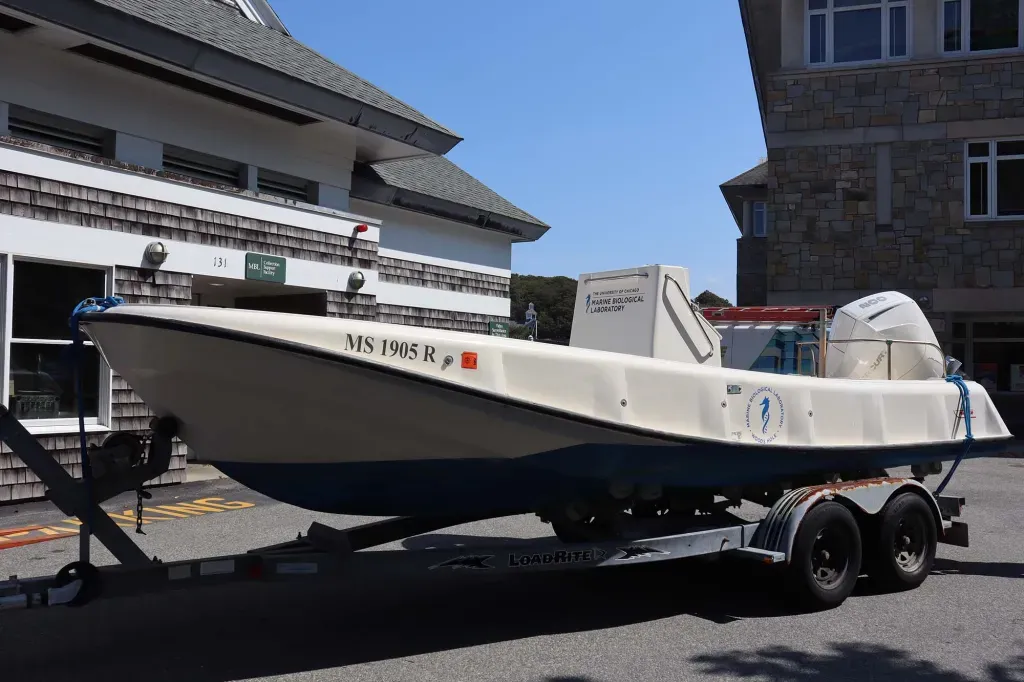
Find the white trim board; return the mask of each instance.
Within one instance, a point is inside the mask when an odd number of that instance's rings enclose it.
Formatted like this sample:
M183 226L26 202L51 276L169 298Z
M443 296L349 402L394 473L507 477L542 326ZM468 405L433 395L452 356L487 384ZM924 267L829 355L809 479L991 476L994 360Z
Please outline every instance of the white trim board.
M143 236L6 215L0 215L0 247L5 253L71 263L105 266L149 268L142 258L147 245L154 241L162 241L167 245L169 254L161 270L244 281L244 251ZM376 296L378 303L507 317L510 313L510 299L381 282L375 269L361 270L365 277L365 284L359 293ZM324 290L343 291L348 290L348 276L358 268L287 258L286 275L288 285ZM220 262L226 262L226 267L219 267Z
M511 270L488 266L462 261L430 256L387 248L378 247L378 256L455 269L476 273L492 275L511 279ZM382 228L386 230L390 228L386 224Z
M457 292L378 281L376 287L377 304L381 304L452 311L504 317L510 317L510 299L497 297Z
M245 280L245 251L156 238L6 215L0 215L0 249L14 255L93 265L141 268L153 268L142 260L147 244L162 240L170 252L161 270L239 280ZM344 291L348 288L348 276L358 268L287 258L286 263L286 285L325 290ZM377 271L362 270L366 281L360 293L374 295L377 284Z
M353 235L355 226L362 223L368 225L368 230L358 236L363 240L379 242L381 221L373 218L348 219L315 211L277 205L272 202L241 196L233 196L221 191L192 186L182 183L114 168L103 167L90 163L66 159L0 145L0 169L63 182L160 201L298 227L324 233L348 237Z

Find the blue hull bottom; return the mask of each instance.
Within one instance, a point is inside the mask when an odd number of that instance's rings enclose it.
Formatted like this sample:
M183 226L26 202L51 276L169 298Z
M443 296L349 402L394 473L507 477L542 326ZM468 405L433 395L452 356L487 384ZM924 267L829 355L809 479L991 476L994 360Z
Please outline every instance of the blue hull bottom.
M212 462L226 475L257 492L284 503L319 512L374 516L495 515L527 512L552 503L604 494L610 479L691 488L718 488L728 486L768 484L803 474L861 469L882 469L956 458L965 446L960 442L940 447L805 451L747 446L704 445L654 446L584 445L508 460L421 460L398 462L362 462L315 464L270 464ZM968 457L987 457L1007 449L1008 441L974 442Z

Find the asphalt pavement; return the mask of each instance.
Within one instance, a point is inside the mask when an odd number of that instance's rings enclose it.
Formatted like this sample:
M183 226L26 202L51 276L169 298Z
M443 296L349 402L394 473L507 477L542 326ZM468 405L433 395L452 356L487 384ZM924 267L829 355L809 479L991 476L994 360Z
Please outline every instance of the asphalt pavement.
M21 682L111 682L269 680L293 682L319 680L593 682L648 680L914 681L937 682L1024 682L1024 459L989 459L964 462L947 492L967 497L965 519L971 526L971 548L941 546L934 573L917 591L876 595L867 582L841 607L820 614L790 613L777 583L761 575L757 566L660 564L580 573L493 577L475 581L423 579L401 583L246 585L97 602L82 608L0 612L0 679ZM224 554L291 539L315 520L341 528L366 520L315 515L268 500L228 480L211 480L158 490L143 512L145 535L135 535L131 495L107 505L148 554L168 560ZM41 542L0 550L0 577L52 573L75 557L78 542L69 532L56 531ZM407 549L443 542L472 542L464 536L524 538L549 536L548 527L529 517L515 517L473 524L405 541ZM64 517L46 504L0 508L0 529L33 528L16 540L43 537L41 529L67 527ZM94 561L108 563L110 556L97 549Z

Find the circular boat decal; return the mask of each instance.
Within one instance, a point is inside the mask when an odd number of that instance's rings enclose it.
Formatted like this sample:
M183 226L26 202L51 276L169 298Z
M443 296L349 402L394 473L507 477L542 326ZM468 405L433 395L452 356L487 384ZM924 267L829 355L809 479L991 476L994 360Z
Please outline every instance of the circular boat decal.
M746 410L746 426L753 439L757 442L763 444L771 443L778 437L785 419L784 405L780 395L770 387L762 386L754 391L748 400Z

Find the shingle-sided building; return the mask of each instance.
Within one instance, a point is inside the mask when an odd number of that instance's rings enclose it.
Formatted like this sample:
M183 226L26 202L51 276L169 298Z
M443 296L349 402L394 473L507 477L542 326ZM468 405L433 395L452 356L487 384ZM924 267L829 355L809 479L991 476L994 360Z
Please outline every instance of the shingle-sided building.
M70 338L66 319L76 302L90 296L118 293L126 300L260 309L348 317L488 333L489 323L508 320L512 244L539 239L549 226L495 193L443 156L461 140L456 133L296 41L264 0L0 0L0 65L0 93L0 398L68 469L78 475L76 403L66 352ZM145 429L150 411L93 351L84 377L87 430L93 443L112 431ZM44 488L11 452L0 450L0 501L41 497ZM161 483L182 481L186 455L182 446Z

